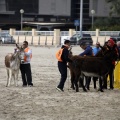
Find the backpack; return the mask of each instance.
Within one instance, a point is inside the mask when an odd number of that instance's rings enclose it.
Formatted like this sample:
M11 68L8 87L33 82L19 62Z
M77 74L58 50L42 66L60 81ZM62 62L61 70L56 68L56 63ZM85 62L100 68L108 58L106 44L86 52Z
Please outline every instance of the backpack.
M63 48L59 49L56 53L56 57L58 61L62 62L61 55L62 57L63 49L65 48Z

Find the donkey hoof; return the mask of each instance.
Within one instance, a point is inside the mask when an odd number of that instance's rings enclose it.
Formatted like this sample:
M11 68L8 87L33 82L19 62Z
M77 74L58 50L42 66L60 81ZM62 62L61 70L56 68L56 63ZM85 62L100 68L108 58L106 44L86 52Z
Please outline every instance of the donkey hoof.
M82 90L85 92L87 92L87 90L85 89Z
M98 89L98 91L103 92L104 92L103 89Z
M76 90L76 92L79 92L79 90Z
M89 86L88 88L87 86L87 90L90 90Z
M101 89L100 91L103 92L105 92Z

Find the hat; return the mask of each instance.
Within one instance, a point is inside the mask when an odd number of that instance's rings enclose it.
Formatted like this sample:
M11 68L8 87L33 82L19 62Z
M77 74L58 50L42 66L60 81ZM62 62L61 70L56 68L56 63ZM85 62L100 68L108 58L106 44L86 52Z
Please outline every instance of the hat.
M107 41L111 43L111 46L114 46L115 42L114 43L113 38L112 40L111 38Z

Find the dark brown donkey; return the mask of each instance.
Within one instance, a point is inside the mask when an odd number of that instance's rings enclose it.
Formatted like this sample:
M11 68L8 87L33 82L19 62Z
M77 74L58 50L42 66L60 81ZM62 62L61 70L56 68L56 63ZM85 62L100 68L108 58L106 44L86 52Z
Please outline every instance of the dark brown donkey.
M22 47L20 47L16 44L17 49L16 52L12 53L8 53L5 57L5 64L7 72L7 82L6 87L9 86L10 86L10 83L13 76L14 79L14 83L17 87L18 83L18 77L19 71L20 63L24 58L24 51Z
M111 50L107 47L103 47L105 48L101 50L101 53L102 57L86 57L76 56L72 56L71 58L73 61L73 63L69 63L69 67L72 75L71 76L72 85L73 89L75 84L75 87L77 93L79 90L78 86L78 82L80 75L95 77L99 77L99 89L102 93L103 92L102 85L102 81L103 77L107 75L111 67L111 65L112 61L116 59L117 56L116 51L112 50ZM81 85L82 86L84 91L87 91L84 85L83 86L83 81L84 80L80 79Z

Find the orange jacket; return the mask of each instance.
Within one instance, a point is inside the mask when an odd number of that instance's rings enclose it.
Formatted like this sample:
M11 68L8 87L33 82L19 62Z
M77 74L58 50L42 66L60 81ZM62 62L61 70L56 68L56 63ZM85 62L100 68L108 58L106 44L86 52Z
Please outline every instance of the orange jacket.
M27 48L24 49L25 54L24 57L24 62L26 63L30 63L32 56L32 50L31 49L27 47Z

